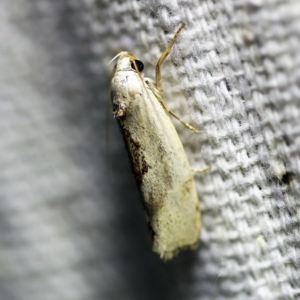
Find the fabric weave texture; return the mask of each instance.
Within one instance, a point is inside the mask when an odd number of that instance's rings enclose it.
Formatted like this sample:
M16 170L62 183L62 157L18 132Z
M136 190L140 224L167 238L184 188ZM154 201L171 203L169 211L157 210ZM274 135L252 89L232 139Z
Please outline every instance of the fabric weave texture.
M163 0L159 1L57 0L3 0L0 4L0 77L0 171L0 300L150 299L195 300L210 299L300 299L300 41L300 2L296 0L227 0L219 1ZM106 66L111 58L123 49L135 53L145 65L145 76L154 78L156 61L182 22L187 24L162 68L164 99L177 114L201 130L199 134L192 133L175 120L175 124L193 168L210 167L209 172L195 175L202 213L203 227L199 250L180 253L173 261L164 263L152 251L141 202L121 136L115 121L110 118L109 152L106 148L106 110L112 66Z

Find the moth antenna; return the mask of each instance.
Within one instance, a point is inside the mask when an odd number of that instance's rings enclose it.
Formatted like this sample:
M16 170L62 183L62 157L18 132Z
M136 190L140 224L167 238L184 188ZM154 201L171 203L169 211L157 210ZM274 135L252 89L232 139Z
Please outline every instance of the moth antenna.
M121 52L116 55L116 56L112 58L110 62L107 64L109 65L117 58L123 54L128 52L124 51L121 51Z

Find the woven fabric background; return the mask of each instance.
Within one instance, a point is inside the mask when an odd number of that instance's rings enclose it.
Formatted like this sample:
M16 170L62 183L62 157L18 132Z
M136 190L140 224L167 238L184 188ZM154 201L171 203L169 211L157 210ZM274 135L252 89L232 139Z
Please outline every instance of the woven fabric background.
M0 211L0 299L4 300L155 299L161 300L244 299L300 299L300 33L300 1L260 0L184 1L168 0L154 1L64 0L1 0L0 5ZM210 172L195 176L203 217L201 245L197 251L182 253L172 261L164 263L152 252L141 203L120 133L114 120L110 121L110 159L107 156L105 138L106 104L112 67L106 65L119 50L131 50L144 62L146 75L153 78L156 61L182 22L186 25L163 68L164 100L183 118L201 130L197 136L175 121L192 167L211 166ZM113 165L115 181L110 176L110 160Z

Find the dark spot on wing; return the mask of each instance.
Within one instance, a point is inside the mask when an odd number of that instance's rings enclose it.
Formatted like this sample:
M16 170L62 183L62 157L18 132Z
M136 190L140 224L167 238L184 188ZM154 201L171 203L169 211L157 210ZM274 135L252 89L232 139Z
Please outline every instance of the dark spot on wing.
M142 184L144 175L148 172L149 165L147 163L144 156L141 148L141 144L133 138L131 134L127 129L123 128L124 138L128 149L134 172L135 178L139 187Z

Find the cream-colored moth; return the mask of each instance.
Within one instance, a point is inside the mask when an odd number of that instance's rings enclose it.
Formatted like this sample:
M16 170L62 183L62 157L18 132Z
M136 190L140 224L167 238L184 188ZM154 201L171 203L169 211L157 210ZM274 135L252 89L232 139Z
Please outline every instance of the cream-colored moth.
M113 105L113 113L120 125L132 164L136 180L142 195L146 218L153 242L153 250L159 254L162 259L167 260L173 258L180 250L196 248L200 237L201 219L198 199L191 168L187 159L184 149L169 115L170 114L180 120L185 126L197 132L194 128L173 113L164 102L161 96L161 83L160 66L169 54L172 47L185 25L183 24L178 30L169 45L159 59L156 68L156 82L143 76L143 64L133 53L123 51L114 58L118 58L111 84L111 98Z

